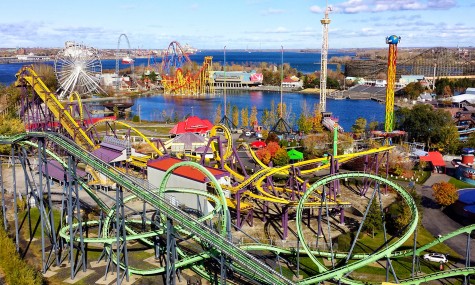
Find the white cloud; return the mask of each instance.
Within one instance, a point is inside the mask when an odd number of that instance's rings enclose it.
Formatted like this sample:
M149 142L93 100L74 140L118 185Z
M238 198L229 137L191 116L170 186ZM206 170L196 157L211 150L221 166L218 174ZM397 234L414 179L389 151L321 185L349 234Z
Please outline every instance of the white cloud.
M265 15L275 15L282 14L286 11L282 9L280 9L269 8L265 10L260 14Z
M448 9L456 7L456 0L349 0L341 3L334 4L332 8L335 13L342 13L349 14L369 12L400 11L403 10L429 10ZM316 6L312 6L310 11L322 12L323 8Z

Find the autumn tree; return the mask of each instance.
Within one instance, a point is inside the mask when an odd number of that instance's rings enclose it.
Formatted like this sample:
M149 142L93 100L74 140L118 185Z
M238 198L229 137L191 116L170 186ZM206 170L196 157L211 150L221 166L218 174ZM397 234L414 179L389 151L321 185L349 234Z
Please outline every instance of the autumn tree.
M216 109L216 112L214 122L214 124L218 124L220 122L221 118L221 106L219 103Z
M271 160L271 155L267 147L259 149L256 153L256 155L259 159L260 161L266 165L268 165Z
M251 114L249 120L250 120L251 128L254 124L258 123L257 116L257 107L255 106L254 105L251 109Z
M288 164L290 160L289 155L288 157L287 151L283 148L279 148L272 159L274 165L277 166L284 166Z
M24 132L25 132L25 126L21 119L15 118L3 118L1 119L0 120L0 135L11 136ZM10 145L0 145L0 153L4 154L8 154L10 151Z
M279 144L276 142L269 142L269 144L265 147L268 149L271 156L273 158L277 152L280 148Z
M358 137L365 133L367 122L365 118L360 117L358 118L357 118L355 122L352 126L351 128L353 133Z
M248 109L247 107L242 109L241 110L241 116L242 126L244 127L248 127L249 125L249 118Z
M456 201L457 201L458 197L459 196L456 188L453 184L446 182L442 182L438 183L435 183L432 187L434 197L437 203L444 207L451 205Z
M233 125L237 127L238 125L239 127L239 111L237 106L235 105L233 105L232 110L232 121Z
M425 89L420 82L411 82L405 86L403 90L404 94L408 97L408 99L414 100L418 98L419 95L425 91Z

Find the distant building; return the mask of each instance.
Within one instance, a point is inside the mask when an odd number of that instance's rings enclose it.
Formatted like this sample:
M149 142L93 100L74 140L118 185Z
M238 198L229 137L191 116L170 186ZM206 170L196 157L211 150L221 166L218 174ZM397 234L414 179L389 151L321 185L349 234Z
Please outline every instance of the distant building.
M217 87L224 87L225 83L227 87L237 87L256 86L261 85L263 81L263 74L255 71L248 72L244 71L211 71L209 77L210 75L210 83Z
M282 86L284 88L291 88L295 89L299 88L303 88L303 83L299 78L295 76L290 76L292 77L287 77L283 79Z

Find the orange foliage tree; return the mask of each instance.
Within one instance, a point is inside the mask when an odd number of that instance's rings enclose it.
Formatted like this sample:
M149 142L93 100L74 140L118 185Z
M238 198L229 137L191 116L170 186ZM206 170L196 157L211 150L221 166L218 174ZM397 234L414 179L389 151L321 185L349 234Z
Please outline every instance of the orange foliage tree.
M443 206L444 207L448 206L452 204L457 200L459 196L457 190L453 184L446 182L439 182L441 183L437 183L433 184L432 188L434 197L437 203Z
M273 142L269 142L266 147L270 153L272 159L274 157L276 153L280 148L279 144L277 142L271 141Z
M262 148L257 151L256 154L260 161L261 160L264 164L268 165L271 159L271 154L267 148L267 147L263 148Z

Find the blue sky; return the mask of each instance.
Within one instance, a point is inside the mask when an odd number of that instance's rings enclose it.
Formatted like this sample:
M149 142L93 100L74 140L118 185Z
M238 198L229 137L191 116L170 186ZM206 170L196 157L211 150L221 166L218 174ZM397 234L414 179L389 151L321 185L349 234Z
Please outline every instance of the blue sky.
M55 0L23 0L3 2L0 20L0 47L63 47L65 41L72 40L98 48L117 48L119 35L125 32L132 48L165 49L171 41L175 40L183 44L187 43L199 49L221 49L226 45L227 49L280 49L281 44L287 49L320 48L322 40L322 26L319 21L324 17L325 0L244 0L240 1L218 0L185 1L181 0L134 0L59 1ZM333 9L330 13L329 48L363 48L368 47L385 48L385 37L394 34L401 37L400 47L432 47L436 46L453 47L475 46L473 38L475 31L475 1L471 0L328 0L328 5ZM121 40L121 47L127 48L127 44Z

